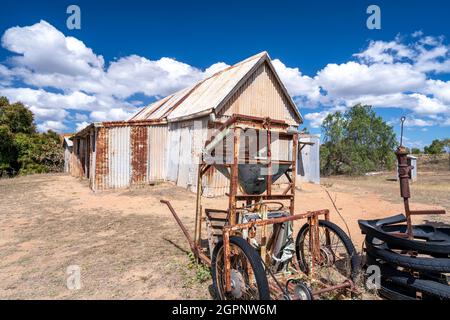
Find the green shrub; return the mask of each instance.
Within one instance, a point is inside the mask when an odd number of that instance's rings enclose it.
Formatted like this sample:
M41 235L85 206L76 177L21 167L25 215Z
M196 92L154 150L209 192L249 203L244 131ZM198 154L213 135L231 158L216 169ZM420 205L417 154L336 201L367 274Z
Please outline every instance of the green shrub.
M64 158L62 145L58 134L52 131L44 133L38 133L34 124L34 118L33 113L20 103L10 104L8 100L4 97L0 97L0 176L11 176L18 173L23 174L57 172L62 170Z
M338 112L328 115L324 120L322 124L322 131L324 135L324 140L320 150L321 156L321 171L323 175L339 174L360 175L372 171L376 171L388 169L393 169L395 162L395 158L394 149L397 143L392 127L385 123L382 118L376 115L371 106L362 105L358 104L353 107L344 113Z

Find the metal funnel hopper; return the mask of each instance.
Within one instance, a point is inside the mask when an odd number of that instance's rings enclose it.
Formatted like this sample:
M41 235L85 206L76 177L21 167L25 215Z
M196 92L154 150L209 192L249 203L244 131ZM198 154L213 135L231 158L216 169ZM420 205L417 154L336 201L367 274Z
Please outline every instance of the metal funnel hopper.
M266 174L267 170L267 165L263 164L238 164L238 182L241 187L246 194L256 195L264 193L267 189L267 181L268 175ZM291 164L273 164L272 169L272 184L281 177L281 176L287 172ZM216 169L228 178L230 178L230 174L228 169L226 166L219 164L212 164Z

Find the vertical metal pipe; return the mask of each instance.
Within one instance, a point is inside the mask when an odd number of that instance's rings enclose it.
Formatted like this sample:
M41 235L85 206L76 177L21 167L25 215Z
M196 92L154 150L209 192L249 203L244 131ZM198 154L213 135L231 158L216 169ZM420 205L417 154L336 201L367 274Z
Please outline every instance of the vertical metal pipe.
M397 149L396 154L398 162L398 173L400 188L400 192L401 196L404 200L405 213L407 220L407 233L409 238L413 238L412 229L412 225L410 213L409 202L410 195L409 180L409 175L411 168L408 164L407 155L408 154L406 148L400 145Z
M224 257L225 275L224 273L225 281L225 286L226 292L230 292L231 290L231 268L230 253L230 249L229 234L228 230L224 230L223 235Z
M298 148L298 135L296 132L293 136L292 159L292 170L291 175L292 173L291 182L291 191L292 197L290 201L290 214L293 215L295 210L295 198L296 178L296 166L297 160L298 154L297 156Z
M231 166L230 179L229 209L230 211L229 216L230 220L229 221L230 225L236 224L236 197L238 186L238 166L239 160L240 138L240 133L241 133L240 129L235 127L233 133L234 133L233 138L233 162Z
M198 167L197 184L196 205L196 213L195 224L194 241L196 246L200 248L201 240L201 229L202 209L201 205L202 185L202 173L203 167L201 163L200 163Z
M270 124L267 129L267 156L268 160L267 171L268 176L267 177L267 194L270 196L272 193L272 161L271 142L271 138Z

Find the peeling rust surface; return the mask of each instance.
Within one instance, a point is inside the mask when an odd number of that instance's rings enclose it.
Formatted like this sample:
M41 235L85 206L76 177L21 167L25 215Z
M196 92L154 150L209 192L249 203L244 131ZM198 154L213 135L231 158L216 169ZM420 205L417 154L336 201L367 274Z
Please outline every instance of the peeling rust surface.
M105 180L109 172L108 161L107 152L108 154L108 136L106 128L99 128L98 131L96 149L96 164L95 171L96 169L94 190L101 190L105 188Z
M131 131L131 183L134 184L144 183L147 179L148 145L148 128L140 126L132 126Z

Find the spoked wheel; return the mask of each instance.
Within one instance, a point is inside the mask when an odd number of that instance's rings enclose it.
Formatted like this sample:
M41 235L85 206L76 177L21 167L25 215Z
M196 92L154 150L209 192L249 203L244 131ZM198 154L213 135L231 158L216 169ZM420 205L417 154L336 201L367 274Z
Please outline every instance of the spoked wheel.
M300 230L297 236L296 243L296 256L301 270L309 275L311 265L314 257L314 263L315 269L321 277L330 282L335 283L341 282L347 279L355 280L358 264L356 251L351 241L344 231L335 224L325 220L319 220L318 235L316 239L320 245L320 251L313 257L311 244L315 240L310 238L310 231L309 224L305 224Z
M230 251L231 273L231 291L226 293L225 286L225 275L224 252L223 241L218 242L213 253L211 266L212 270L213 286L218 297L222 300L270 300L270 295L267 278L260 258L256 250L252 247L241 237L230 237Z

